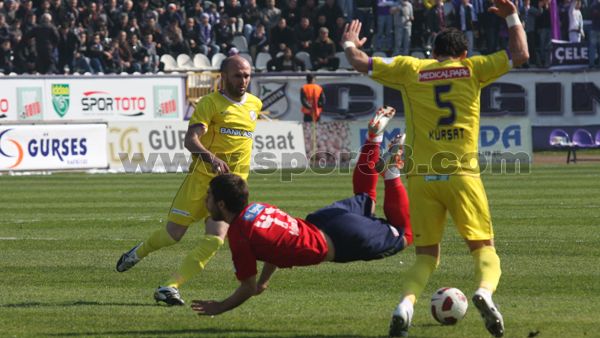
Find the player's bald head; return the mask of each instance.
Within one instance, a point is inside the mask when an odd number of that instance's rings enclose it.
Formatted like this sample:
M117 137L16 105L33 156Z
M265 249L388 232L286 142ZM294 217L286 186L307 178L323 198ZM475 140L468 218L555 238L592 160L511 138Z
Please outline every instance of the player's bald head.
M234 69L245 68L251 68L251 66L249 62L244 58L238 55L233 55L224 59L221 65L220 70L222 73L227 73Z

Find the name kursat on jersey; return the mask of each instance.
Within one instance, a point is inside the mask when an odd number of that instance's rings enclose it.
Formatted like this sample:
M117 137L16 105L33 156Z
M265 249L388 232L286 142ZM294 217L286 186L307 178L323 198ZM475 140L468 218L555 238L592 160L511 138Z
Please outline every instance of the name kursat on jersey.
M464 139L464 128L438 128L429 131L429 139L436 141L449 141L460 140Z

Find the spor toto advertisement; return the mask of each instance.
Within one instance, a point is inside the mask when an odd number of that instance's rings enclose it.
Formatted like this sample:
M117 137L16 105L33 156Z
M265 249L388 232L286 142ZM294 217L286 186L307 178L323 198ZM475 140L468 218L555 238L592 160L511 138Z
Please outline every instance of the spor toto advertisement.
M106 152L106 124L83 124L81 125L16 125L0 127L0 171L27 170L85 169L90 168L104 168L108 166Z
M91 120L95 121L134 120L182 120L185 107L185 86L183 77L135 77L117 78L113 77L87 78L89 77L51 78L32 78L27 80L1 79L0 84L0 122L37 121L72 121Z

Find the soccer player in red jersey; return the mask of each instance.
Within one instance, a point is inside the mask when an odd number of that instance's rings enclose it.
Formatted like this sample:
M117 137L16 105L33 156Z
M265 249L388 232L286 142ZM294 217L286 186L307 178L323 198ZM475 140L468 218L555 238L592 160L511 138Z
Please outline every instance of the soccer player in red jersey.
M408 211L408 197L400 178L402 146L403 137L396 137L385 155L381 159L379 154L384 128L396 111L387 107L378 110L370 122L368 139L363 146L353 174L354 196L334 203L310 214L304 219L292 217L275 206L264 203L248 203L248 190L245 181L234 175L224 174L213 178L210 183L206 200L206 205L213 219L226 221L230 226L227 233L236 275L241 284L229 297L222 301L193 300L192 309L201 315L216 315L230 310L242 304L253 295L262 293L267 287L270 278L278 266L282 268L320 264L325 261L344 262L379 259L396 254L412 243L412 233ZM375 218L373 214L376 198L376 185L380 174L385 178L384 212L387 219ZM257 281L257 260L266 262Z

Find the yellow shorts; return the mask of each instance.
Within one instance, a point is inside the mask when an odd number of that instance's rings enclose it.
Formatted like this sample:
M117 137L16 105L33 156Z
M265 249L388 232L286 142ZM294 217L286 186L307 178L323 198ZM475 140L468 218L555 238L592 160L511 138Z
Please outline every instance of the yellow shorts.
M448 211L462 237L468 240L488 240L494 238L487 197L480 177L455 175L432 175L430 176L409 176L407 190L410 203L410 215L414 238L414 245L419 246L427 246L441 243L446 220L446 212Z
M167 220L174 223L184 226L188 226L193 223L208 216L208 212L205 203L209 183L212 178L211 176L203 175L192 172L187 174L174 199L170 208Z

